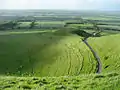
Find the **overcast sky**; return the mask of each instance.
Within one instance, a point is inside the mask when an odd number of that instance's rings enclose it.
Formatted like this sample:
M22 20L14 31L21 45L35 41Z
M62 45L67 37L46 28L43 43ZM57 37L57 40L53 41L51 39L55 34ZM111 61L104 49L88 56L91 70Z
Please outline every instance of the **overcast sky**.
M87 10L91 9L94 10L98 9L103 10L120 10L120 0L0 0L0 9L74 9Z

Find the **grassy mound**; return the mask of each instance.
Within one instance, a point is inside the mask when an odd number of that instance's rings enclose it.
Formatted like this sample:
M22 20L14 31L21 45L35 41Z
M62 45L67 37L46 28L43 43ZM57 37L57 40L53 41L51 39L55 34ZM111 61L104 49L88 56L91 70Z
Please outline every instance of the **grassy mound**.
M58 33L58 31L56 35L54 32L40 32L36 33L31 33L21 34L23 33L16 34L16 33L4 35L0 35L0 73L1 75L5 75L30 76L55 76L74 75L78 75L82 73L87 73L85 74L91 73L95 73L96 71L96 63L92 54L86 45L81 41L81 37L80 37L76 35L63 35Z

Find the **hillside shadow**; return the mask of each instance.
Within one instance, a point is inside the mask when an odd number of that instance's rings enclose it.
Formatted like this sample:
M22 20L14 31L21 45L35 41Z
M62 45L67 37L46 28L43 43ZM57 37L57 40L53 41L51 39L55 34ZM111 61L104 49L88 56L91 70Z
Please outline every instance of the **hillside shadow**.
M89 33L83 30L76 30L71 32L74 34L76 34L80 36L85 38L94 37L99 37L103 36L99 33L94 35L95 32Z
M72 34L76 34L84 38L95 37L100 37L105 36L114 35L120 33L120 32L119 32L113 31L115 32L111 31L105 31L105 30L100 33L98 32L97 34L95 31L91 32L89 32L82 30L76 30L72 31ZM89 30L88 29L88 31L89 31Z
M60 42L60 40L64 39L64 37L62 36L66 36L58 33L61 33L57 31L55 32L49 32L37 33L31 34L33 33L28 34L10 35L1 35L0 38L0 75L9 75L22 76L20 75L27 76L32 76L36 75L36 70L35 70L34 70L36 66L37 65L39 64L40 65L38 69L37 70L37 71L41 72L39 74L40 77L41 75L42 69L47 65L51 65L57 60L53 57L59 55L59 51L57 50L53 50L52 48L48 48L50 47L54 45L55 45ZM46 71L47 73L50 71ZM49 66L48 68L50 68Z

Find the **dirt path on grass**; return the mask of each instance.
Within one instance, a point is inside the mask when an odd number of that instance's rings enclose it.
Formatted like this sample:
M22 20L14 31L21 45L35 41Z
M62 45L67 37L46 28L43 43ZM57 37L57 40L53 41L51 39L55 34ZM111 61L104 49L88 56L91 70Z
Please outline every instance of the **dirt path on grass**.
M83 41L91 51L97 62L97 67L96 65L97 71L95 72L99 74L100 72L101 74L102 68L102 64L99 56L89 44L87 41L88 38L84 38Z

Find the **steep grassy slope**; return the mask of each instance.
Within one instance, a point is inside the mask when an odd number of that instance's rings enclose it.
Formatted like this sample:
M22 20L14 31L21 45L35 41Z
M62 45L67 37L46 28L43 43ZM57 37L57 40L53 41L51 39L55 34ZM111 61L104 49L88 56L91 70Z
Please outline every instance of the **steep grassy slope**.
M10 75L37 76L54 76L73 75L78 75L82 73L95 73L96 71L96 63L92 54L85 44L81 41L81 37L80 37L76 35L67 35L65 36L58 33L56 34L52 32L50 33L51 32L44 33L46 32L38 32L40 33L36 33L22 34L23 33L18 34L12 33L14 34L0 35L0 74L3 75Z
M6 89L4 90L30 90L28 89L37 90L120 90L120 75L116 73L107 73L109 74L104 74L96 75L92 74L86 75L75 76L53 77L10 77L0 76L0 89L2 90Z
M88 47L83 43L80 36L75 35L62 32L53 32L47 31L49 32L41 32L29 33L29 32L22 34L22 32L18 33L5 33L1 35L0 36L0 89L2 90L6 90L31 89L45 90L46 89L55 90L59 90L63 89L64 90L68 89L73 90L120 90L120 84L119 86L120 80L120 53L119 55L120 48L119 44L120 42L119 37L120 39L120 34L104 36L100 37L90 38L89 37L88 42L96 52L97 52L101 59L102 63L102 74L97 75L89 73L96 73L96 61ZM24 77L14 77L16 76L26 76ZM34 77L27 77L29 76L36 76ZM44 76L42 77L36 77L38 76ZM55 77L58 76L60 77Z
M102 65L102 72L104 73L109 72L113 71L111 72L115 71L120 73L120 52L119 54L120 50L120 39L119 41L120 37L120 34L116 34L118 35L113 35L100 37L96 38L90 38L88 41L92 47L93 47L96 52L98 52L99 55L101 59L103 67Z

